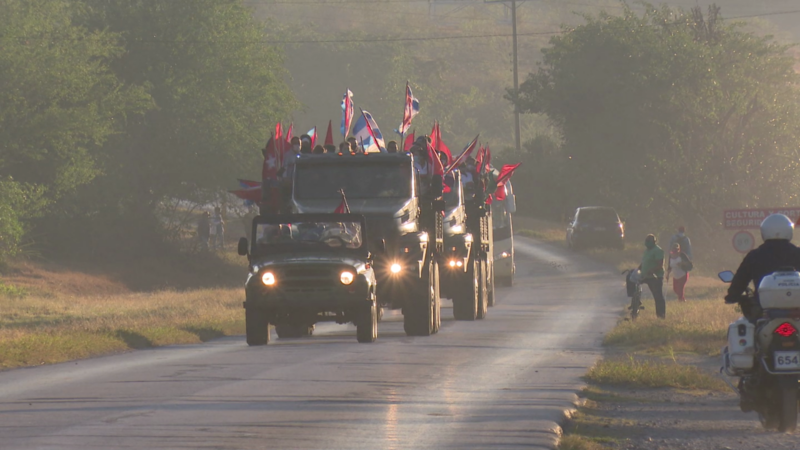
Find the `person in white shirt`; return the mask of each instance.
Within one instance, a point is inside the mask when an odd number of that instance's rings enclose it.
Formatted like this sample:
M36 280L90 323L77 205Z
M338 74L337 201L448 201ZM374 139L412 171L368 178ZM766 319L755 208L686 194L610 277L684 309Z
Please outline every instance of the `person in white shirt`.
M686 301L685 294L685 287L689 276L689 272L685 268L686 261L688 261L687 255L681 251L681 247L679 243L674 243L668 256L669 260L666 275L667 282L672 274L673 278L673 290L678 298L679 301L684 302Z

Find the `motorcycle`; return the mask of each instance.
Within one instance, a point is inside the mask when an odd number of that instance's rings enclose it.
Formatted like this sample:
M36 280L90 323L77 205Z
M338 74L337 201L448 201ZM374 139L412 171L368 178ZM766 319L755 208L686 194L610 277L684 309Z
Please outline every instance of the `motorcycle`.
M738 388L726 380L740 395L742 412L756 411L764 429L790 432L796 429L798 414L798 381L800 377L800 339L797 334L800 327L800 273L792 269L778 271L763 278L756 294L749 290L737 302L743 306L744 317L730 324L728 331L728 345L722 349L723 365L719 372L739 379ZM723 271L718 276L723 282L730 283L735 275L730 271Z
M631 298L631 302L628 308L630 311L631 320L635 321L639 315L639 311L645 309L641 302L642 289L641 284L641 273L639 269L629 269L622 272L621 274L626 275L626 287L627 295Z

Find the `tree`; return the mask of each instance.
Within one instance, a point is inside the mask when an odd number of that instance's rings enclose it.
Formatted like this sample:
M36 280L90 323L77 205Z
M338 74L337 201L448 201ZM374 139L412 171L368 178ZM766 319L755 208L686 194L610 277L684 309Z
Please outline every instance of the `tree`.
M569 201L606 201L629 211L647 211L652 224L679 217L688 221L727 206L784 204L795 198L799 182L790 175L799 168L796 150L800 141L800 96L798 92L798 75L793 69L794 59L786 54L787 48L766 37L758 37L722 20L719 8L711 7L705 17L698 7L687 13L680 9L649 7L640 17L627 7L621 16L585 16L586 23L552 39L538 71L530 75L520 88L518 104L523 112L547 114L563 131L564 171L578 190Z
M56 0L0 0L0 137L0 256L13 255L25 229L25 220L41 214L47 204L53 203L93 180L102 170L97 163L98 152L111 136L120 132L123 118L144 111L148 97L143 88L123 85L109 68L109 63L119 56L122 50L111 32L90 30L71 24L77 11L71 2Z

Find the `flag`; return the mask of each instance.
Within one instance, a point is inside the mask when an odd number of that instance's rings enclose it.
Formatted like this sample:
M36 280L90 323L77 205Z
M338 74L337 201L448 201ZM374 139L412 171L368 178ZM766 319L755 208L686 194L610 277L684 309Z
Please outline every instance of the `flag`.
M240 179L236 179L239 183L241 188L250 188L259 187L261 186L261 182L250 180Z
M346 199L346 197L343 189L341 189L337 192L339 192L341 196L341 201L339 205L334 211L334 214L348 214L350 213L350 209Z
M369 134L373 139L374 144L377 145L379 151L384 152L386 151L385 143L381 132L376 123L371 115L368 111L361 110L362 115L365 119L367 128Z
M274 143L274 148L275 148L279 166L282 166L283 159L283 155L285 151L285 147L282 126L281 122L277 123L275 128Z
M262 180L277 180L277 175L280 168L280 155L276 147L275 137L271 136L263 152L264 158L262 166Z
M332 122L333 121L329 120L329 124L327 130L324 145L335 145L334 142L332 132Z
M427 145L428 155L428 162L432 168L432 175L437 175L444 176L444 170L441 161L431 145Z
M316 126L310 130L306 133L311 139L311 146L312 150L315 147L316 143L316 137L317 133L316 130Z
M447 168L446 173L450 173L457 168L467 159L477 146L479 135L478 135L463 149L461 153ZM479 151L479 157L482 155Z
M485 164L485 172L489 173L490 172L491 162L491 152L489 147L487 143L485 150L485 161L484 166Z
M415 140L415 132L412 132L411 134L406 137L405 142L403 146L403 151L404 151L408 152L413 145Z
M231 191L229 192L244 200L246 204L251 204L260 202L261 198L261 182L249 180L238 179L239 184L242 189Z
M486 150L484 146L481 146L476 156L476 163L475 165L476 169L476 173L480 174L480 167L482 167L482 164L484 160L484 157Z
M286 153L290 151L292 146L291 141L293 134L293 124L292 122L287 130L284 140L281 155L281 161L283 161Z
M449 166L453 163L453 158L450 150L444 143L441 136L441 132L440 125L437 120L435 127L436 131L435 133L436 137L435 140L436 144L433 148L439 153L444 153L447 157L447 165Z
M369 150L375 146L373 139L369 132L366 120L362 113L358 118L355 123L353 127L353 135L356 139L357 143L361 145L364 152L368 152Z
M498 187L500 186L504 186L506 182L510 179L514 172L522 163L518 163L516 164L505 164L501 169L497 178L496 182Z
M398 130L401 135L406 133L410 127L412 120L419 112L420 108L418 99L414 98L408 81L406 87L405 104L403 118L400 126Z
M343 98L341 105L342 110L341 133L346 141L350 128L354 114L353 94L348 88Z

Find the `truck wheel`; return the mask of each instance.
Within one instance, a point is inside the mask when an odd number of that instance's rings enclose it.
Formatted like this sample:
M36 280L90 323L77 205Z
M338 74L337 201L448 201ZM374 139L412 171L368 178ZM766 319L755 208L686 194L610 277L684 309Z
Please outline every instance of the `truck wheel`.
M438 262L434 262L434 277L435 281L434 292L435 297L434 310L434 316L433 333L437 334L441 327L441 297L440 290L441 286L440 281L440 274L439 269Z
M479 262L473 258L471 258L464 282L465 283L456 290L453 300L453 312L455 320L475 320L477 315L479 299L480 299L479 283L478 279L480 270Z
M268 344L270 336L269 329L269 325L266 311L254 308L246 308L245 311L246 341L249 346L259 346Z
M357 341L360 343L370 343L375 341L377 337L377 328L378 318L376 301L372 300L361 312L359 321L356 325L357 331Z
M476 313L476 319L481 320L486 317L488 308L488 283L489 281L488 264L485 258L480 259L480 273L478 278L479 282L479 298L478 307Z
M434 327L437 292L435 292L437 285L435 281L435 265L431 260L428 264L423 275L423 278L417 281L417 288L413 290L414 294L407 302L403 309L404 319L404 330L408 336L427 336L433 334Z

